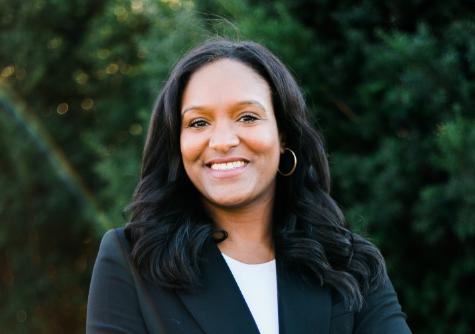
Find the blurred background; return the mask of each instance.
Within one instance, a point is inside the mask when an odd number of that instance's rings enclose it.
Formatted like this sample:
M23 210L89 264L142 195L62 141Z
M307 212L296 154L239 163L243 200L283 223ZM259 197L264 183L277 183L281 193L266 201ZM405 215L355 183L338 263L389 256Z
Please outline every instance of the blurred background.
M326 137L333 178L333 195L347 215L349 225L375 242L380 247L412 330L416 333L474 333L475 319L475 6L464 6L462 1L432 1L258 0L187 1L173 0L0 0L0 333L83 333L90 276L101 236L107 229L126 224L121 211L129 202L139 174L141 156L148 120L156 97L174 62L190 48L209 37L224 36L239 40L250 39L263 43L286 62L302 87L312 111L311 117Z

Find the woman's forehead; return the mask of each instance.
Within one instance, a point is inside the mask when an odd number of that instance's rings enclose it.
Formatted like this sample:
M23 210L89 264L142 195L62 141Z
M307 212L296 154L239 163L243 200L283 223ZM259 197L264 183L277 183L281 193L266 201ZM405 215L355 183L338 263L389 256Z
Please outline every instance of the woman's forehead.
M182 98L182 111L192 106L202 106L221 105L246 101L254 101L262 105L267 109L272 108L271 93L268 83L254 70L249 66L239 61L226 58L215 61L200 68L191 75L185 87Z

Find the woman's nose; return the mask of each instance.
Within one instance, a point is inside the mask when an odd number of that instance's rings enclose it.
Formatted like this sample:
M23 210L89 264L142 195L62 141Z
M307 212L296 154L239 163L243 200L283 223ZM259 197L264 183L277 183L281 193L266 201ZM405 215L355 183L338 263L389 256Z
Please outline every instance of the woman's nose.
M240 141L232 125L226 124L216 124L214 127L209 140L209 147L213 149L224 153L228 151L232 148L238 145Z

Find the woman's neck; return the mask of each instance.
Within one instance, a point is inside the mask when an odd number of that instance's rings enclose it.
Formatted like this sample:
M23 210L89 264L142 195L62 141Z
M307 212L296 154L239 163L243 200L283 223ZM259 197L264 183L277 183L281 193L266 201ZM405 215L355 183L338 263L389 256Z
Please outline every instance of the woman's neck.
M255 203L242 208L234 208L230 209L208 205L208 209L217 226L228 233L228 237L223 241L218 244L220 250L227 255L239 261L246 263L261 263L271 261L275 256L272 235L272 214L273 200L271 199L261 203Z

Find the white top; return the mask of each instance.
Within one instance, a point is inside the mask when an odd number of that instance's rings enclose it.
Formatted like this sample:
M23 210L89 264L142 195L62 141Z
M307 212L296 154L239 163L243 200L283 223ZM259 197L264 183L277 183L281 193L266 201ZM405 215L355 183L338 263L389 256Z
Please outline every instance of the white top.
M274 260L260 264L248 264L235 260L221 252L236 281L261 334L279 334L279 329L277 291L276 264Z

